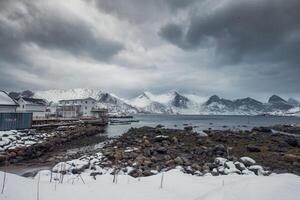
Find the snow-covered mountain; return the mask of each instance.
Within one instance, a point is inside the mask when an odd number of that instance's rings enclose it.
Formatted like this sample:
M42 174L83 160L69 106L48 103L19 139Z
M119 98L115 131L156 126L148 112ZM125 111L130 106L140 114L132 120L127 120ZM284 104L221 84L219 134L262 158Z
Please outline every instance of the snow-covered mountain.
M154 96L152 94L148 92L145 92L140 95L132 100L131 99L131 104L136 107L139 111L140 112L144 113L148 113L167 114L173 114L172 110L167 106L162 103L156 101L150 98Z
M120 98L115 95L108 93L100 93L96 99L97 100L99 101L99 106L105 108L107 108L110 113L129 113L134 114L132 113L137 113L140 111L135 107L134 107L131 105L127 104L124 100Z
M102 92L102 91L98 89L81 88L78 88L74 89L67 89L69 90L61 89L56 89L44 91L39 91L35 92L34 97L39 98L43 98L49 101L56 102L56 104L59 100L74 99L79 99L91 97L95 99L99 102L98 105L100 107L106 108L112 113L137 113L138 111L136 108L128 104L122 99L113 94Z
M157 95L150 92L145 92L140 95L132 100L131 99L131 104L136 107L142 112L149 113L154 113L175 114L199 114L199 103L193 100L188 98L187 96L180 94L176 91L172 91L165 94L161 94ZM195 94L193 97L195 98Z
M106 108L112 113L145 113L168 114L212 114L235 115L250 115L263 114L286 115L300 115L300 102L291 98L287 101L276 95L272 95L269 99L267 103L263 103L254 99L249 97L240 99L232 100L222 98L216 95L209 97L204 97L194 94L181 94L176 91L173 91L161 94L154 94L147 91L132 99L127 99L121 98L113 94L96 89L80 88L75 89L63 90L60 89L44 91L38 91L34 93L34 97L43 98L49 101L57 102L62 99L69 99L86 98L90 97L95 98L98 102L98 106Z
M264 104L263 103L249 97L241 99L231 100L220 98L216 95L212 95L202 106L202 112L209 114L220 114L245 115L249 115L258 114L266 112L266 108Z
M49 101L56 102L57 102L60 100L75 99L79 99L91 97L95 99L97 99L100 94L102 93L101 90L84 88L77 88L75 89L55 89L43 91L37 91L34 93L34 97L39 98L43 98Z
M287 101L280 97L276 95L272 95L269 99L268 102L268 106L270 111L280 111L284 110L286 111L293 108L294 106L288 103Z

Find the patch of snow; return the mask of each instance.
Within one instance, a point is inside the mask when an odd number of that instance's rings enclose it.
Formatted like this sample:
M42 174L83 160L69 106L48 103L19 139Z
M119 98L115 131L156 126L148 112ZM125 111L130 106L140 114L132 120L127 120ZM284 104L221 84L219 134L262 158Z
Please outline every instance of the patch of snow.
M162 176L161 172L153 176L142 178L135 178L125 175L117 175L117 183L112 182L114 176L108 173L104 173L100 178L95 179L87 173L83 174L79 177L76 175L65 175L63 179L63 183L58 184L60 177L47 171L42 171L34 179L26 178L11 174L7 174L6 183L3 194L0 194L0 199L10 200L25 199L37 199L37 187L38 177L40 177L39 190L39 199L48 200L54 199L58 200L73 199L71 200L92 199L107 199L114 200L125 199L136 200L140 199L149 200L157 199L172 200L192 199L211 200L216 200L220 199L227 200L235 200L239 199L248 200L260 199L267 200L294 200L299 198L300 194L300 180L299 176L288 174L284 174L268 176L241 176L237 175L225 176L214 176L208 175L201 177L181 173L179 169L175 169L164 173L163 184L160 188ZM0 177L2 180L4 173L0 171ZM52 176L52 182L49 181Z

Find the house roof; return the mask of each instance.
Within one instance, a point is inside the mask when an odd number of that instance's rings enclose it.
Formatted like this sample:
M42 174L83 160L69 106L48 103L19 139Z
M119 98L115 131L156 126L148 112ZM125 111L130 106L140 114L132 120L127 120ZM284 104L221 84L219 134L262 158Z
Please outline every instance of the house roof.
M20 97L18 100L22 98L25 102L29 104L38 105L44 106L48 103L43 99L32 98L26 97Z
M18 104L15 100L10 97L9 96L5 91L1 91L0 89L0 105L13 106L18 106Z

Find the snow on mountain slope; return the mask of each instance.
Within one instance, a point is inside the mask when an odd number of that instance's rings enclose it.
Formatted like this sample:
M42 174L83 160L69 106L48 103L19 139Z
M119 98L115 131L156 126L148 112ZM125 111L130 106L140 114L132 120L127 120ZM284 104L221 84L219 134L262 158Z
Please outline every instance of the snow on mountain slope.
M43 98L49 101L57 102L62 99L73 99L93 97L99 102L99 106L106 108L111 112L116 113L126 113L130 114L135 113L146 113L169 114L201 114L234 115L249 115L264 114L266 113L274 115L288 115L299 116L297 101L292 99L287 101L276 95L270 96L268 103L263 103L249 97L241 99L231 100L225 99L214 95L209 98L200 96L193 94L181 94L175 91L174 90L163 94L154 94L148 91L144 92L136 98L129 100L121 98L113 94L100 91L102 90L83 88L78 88L76 89L63 90L61 89L35 92L34 97L39 98Z
M131 104L139 109L139 112L148 113L167 114L171 114L173 113L171 109L167 106L163 104L153 100L148 96L150 96L155 99L154 95L148 92L145 92L140 95L132 100L131 103Z
M97 100L99 95L102 93L101 90L84 88L77 88L75 89L66 89L68 90L60 89L55 89L44 91L39 91L35 92L34 97L39 98L43 98L49 101L58 102L58 101L63 99L67 100L68 99L78 99L91 97L96 99Z
M132 105L137 107L142 112L154 113L183 114L199 114L199 110L200 106L199 102L201 101L202 102L204 98L198 97L195 95L188 95L193 98L189 99L186 95L179 94L178 92L174 91L169 92L164 94L154 94L150 92L147 91L130 101Z
M102 93L98 95L97 99L99 102L99 106L107 109L111 113L125 113L129 114L137 113L139 112L137 108L136 108L131 105L127 104L124 100L120 98L115 95L108 93Z

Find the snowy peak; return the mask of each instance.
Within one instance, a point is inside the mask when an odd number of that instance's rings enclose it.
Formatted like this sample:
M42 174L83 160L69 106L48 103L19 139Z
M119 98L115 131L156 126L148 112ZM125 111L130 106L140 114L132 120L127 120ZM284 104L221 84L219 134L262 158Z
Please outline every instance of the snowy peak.
M100 95L99 93L97 100L98 98L98 101L102 103L117 104L119 100L119 99L115 97L108 93L101 93Z
M174 96L172 101L171 103L174 107L181 108L187 108L188 106L188 104L190 101L188 98L182 95L177 92L174 92Z
M273 95L269 98L268 103L272 104L283 103L285 103L286 105L287 101L286 101L282 98L276 95Z
M218 95L214 95L212 96L206 101L205 105L220 104L221 104L225 106L231 107L233 103L231 100L224 99L217 96Z
M269 98L268 103L270 104L270 108L269 109L273 111L279 110L283 110L286 111L294 107L292 106L294 105L291 105L286 101L280 97L276 95L273 95Z
M219 97L215 95L212 95L204 105L203 108L204 111L210 113L220 113L225 114L223 113L232 114L256 114L262 112L266 111L265 110L264 104L256 100L249 97L240 99L232 100L224 99Z

